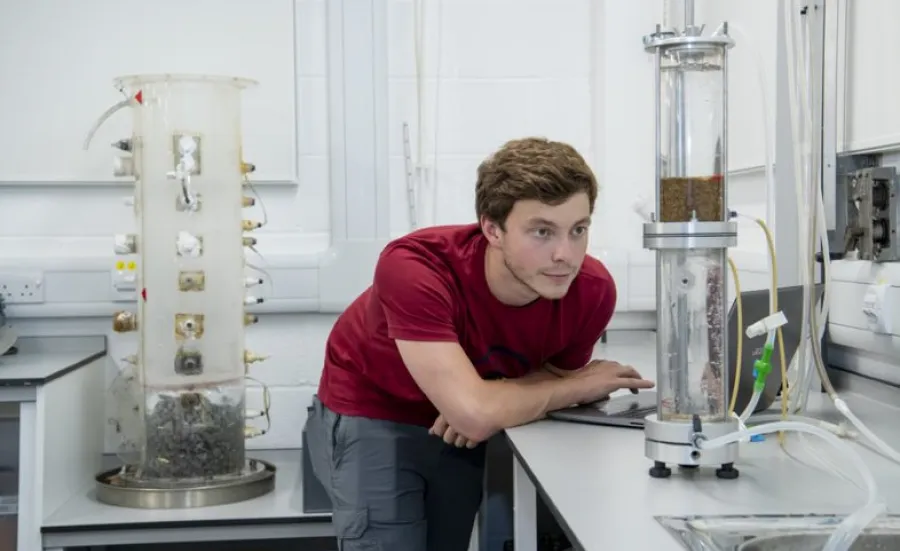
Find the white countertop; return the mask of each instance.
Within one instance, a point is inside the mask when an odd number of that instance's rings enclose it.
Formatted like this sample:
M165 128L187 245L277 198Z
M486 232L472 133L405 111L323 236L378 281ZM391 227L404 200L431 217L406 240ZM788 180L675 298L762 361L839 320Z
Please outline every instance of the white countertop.
M300 474L302 461L301 450L258 451L248 450L247 456L269 461L276 466L275 490L268 494L238 503L191 509L166 509L154 510L127 508L109 505L97 501L94 490L91 488L77 494L64 504L43 523L42 531L46 533L64 531L73 527L83 531L93 527L107 530L155 527L201 526L212 524L256 524L281 521L290 522L317 521L330 524L331 514L311 514L303 512L302 481Z
M65 370L81 362L91 355L85 352L49 352L38 354L25 354L0 357L0 385L21 386L28 386L37 385Z
M16 342L17 353L0 356L0 402L34 401L34 387L40 386L90 363L106 354L105 337L57 337L21 338Z
M509 441L538 486L538 491L578 543L577 548L593 551L641 550L678 551L684 549L653 517L657 515L792 513L845 514L858 508L867 497L862 491L828 471L820 462L823 457L835 465L848 465L841 470L859 481L858 475L837 450L815 436L790 435L786 447L791 456L781 450L775 437L768 437L764 442L743 444L736 467L740 472L738 480L719 480L711 468L688 474L674 467L669 479L653 479L647 472L653 463L644 456L644 432L636 429L594 426L554 421L543 421L507 431ZM844 392L843 397L857 416L892 447L900 448L900 432L895 428L898 410L856 394ZM857 443L851 444L870 466L891 513L900 511L900 467ZM605 358L633 364L644 375L654 379L654 343L652 334L643 342L602 345L597 349ZM826 400L812 396L810 409L825 412L819 416L836 422L842 418Z

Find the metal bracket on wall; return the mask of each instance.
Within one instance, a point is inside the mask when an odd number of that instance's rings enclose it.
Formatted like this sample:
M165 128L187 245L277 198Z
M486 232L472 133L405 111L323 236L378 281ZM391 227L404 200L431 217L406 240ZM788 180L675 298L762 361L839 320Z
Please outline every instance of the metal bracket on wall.
M900 215L900 188L896 168L888 166L878 166L879 158L870 154L841 158L838 163L838 183L836 191L836 230L834 236L833 250L847 254L856 253L857 259L881 262L900 261L900 237L897 232Z

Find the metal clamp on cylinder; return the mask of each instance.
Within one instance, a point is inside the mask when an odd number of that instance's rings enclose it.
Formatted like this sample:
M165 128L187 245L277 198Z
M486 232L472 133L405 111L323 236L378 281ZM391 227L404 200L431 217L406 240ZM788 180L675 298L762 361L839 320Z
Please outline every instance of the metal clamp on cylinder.
M645 248L654 250L669 249L681 249L685 250L734 247L737 243L737 223L732 221L724 222L706 222L692 221L690 222L652 222L643 224L643 242Z

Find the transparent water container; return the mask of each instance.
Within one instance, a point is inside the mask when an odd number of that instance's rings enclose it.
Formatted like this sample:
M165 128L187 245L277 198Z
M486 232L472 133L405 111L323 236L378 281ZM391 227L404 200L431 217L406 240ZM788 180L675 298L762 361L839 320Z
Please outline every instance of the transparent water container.
M137 274L141 296L138 302L137 324L140 340L137 363L143 397L140 405L144 421L138 478L160 481L241 475L245 459L245 371L244 350L245 266L242 219L244 171L241 150L241 92L253 82L234 78L181 75L138 75L118 80L125 93L140 100L130 111L134 120L131 148L135 181L136 251L140 256Z
M725 221L727 215L725 198L726 194L722 169L726 109L724 47L710 44L698 45L693 44L662 47L660 53L660 88L659 92L661 170L659 186L659 222L685 222L693 220L704 222Z
M728 379L726 367L727 329L725 300L726 290L724 271L726 249L697 249L693 250L658 250L660 290L658 340L658 366L659 420L664 421L691 421L696 414L704 422L726 421L727 417L727 391Z

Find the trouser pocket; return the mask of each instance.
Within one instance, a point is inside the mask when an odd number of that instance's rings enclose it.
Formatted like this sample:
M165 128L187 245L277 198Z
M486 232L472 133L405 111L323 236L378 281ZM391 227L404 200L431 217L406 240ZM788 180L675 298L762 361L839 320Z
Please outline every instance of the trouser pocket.
M318 398L314 397L312 406L309 411L306 425L308 452L313 473L326 490L333 501L333 491L334 445L334 437L336 414L330 411L320 402Z
M333 523L337 538L339 551L382 551L381 541L366 536L369 525L368 509L360 507L338 507L333 513Z

